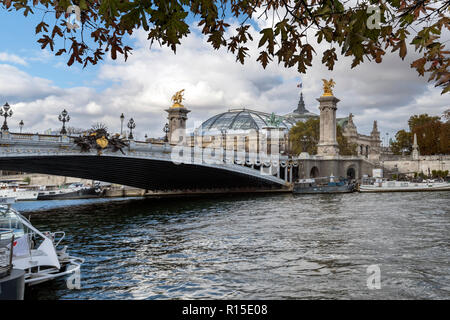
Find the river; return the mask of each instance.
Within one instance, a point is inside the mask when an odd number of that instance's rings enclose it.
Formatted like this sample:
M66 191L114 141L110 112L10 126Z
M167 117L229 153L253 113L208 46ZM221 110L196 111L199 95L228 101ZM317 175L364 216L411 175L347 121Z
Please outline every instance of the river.
M66 232L64 243L68 245L70 254L87 259L81 269L81 289L68 290L65 280L54 281L27 290L25 299L450 299L450 192L425 192L421 193L398 193L323 195L298 195L286 194L264 195L214 196L200 198L155 200L147 199L106 199L21 202L13 205L40 230L62 230ZM379 270L381 289L369 289L368 284L373 270Z

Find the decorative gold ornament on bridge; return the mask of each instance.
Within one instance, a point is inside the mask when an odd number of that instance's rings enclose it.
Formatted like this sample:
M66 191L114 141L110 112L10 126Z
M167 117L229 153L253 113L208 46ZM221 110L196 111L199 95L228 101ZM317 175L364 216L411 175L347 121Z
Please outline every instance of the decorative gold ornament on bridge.
M333 79L328 80L324 79L322 79L323 83L323 88L324 92L322 96L333 96L332 88L334 87L336 83L335 83Z
M183 93L185 90L186 89L182 89L174 94L171 99L173 102L173 106L172 104L171 108L180 108L185 107L182 105L183 97Z
M108 145L108 141L105 137L105 136L100 137L102 138L96 139L96 141L97 145L103 149L107 147Z

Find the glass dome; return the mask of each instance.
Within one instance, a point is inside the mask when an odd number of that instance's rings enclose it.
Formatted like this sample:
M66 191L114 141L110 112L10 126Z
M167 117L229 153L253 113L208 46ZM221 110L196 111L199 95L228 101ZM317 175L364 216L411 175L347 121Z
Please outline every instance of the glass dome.
M238 131L255 129L253 130L260 130L269 125L271 114L251 110L245 109L232 109L227 112L216 115L202 123L199 129L205 132L209 131L232 130ZM282 116L277 116L281 121L279 125L280 128L284 128L288 130L295 125L295 121L286 118Z

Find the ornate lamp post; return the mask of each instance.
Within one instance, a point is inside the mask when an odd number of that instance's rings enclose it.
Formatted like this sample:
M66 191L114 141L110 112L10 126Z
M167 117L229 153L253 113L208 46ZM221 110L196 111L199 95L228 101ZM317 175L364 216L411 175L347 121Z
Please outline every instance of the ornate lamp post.
M22 131L24 124L23 120L22 119L19 123L20 133L22 133Z
M60 132L60 134L64 134L63 135L67 134L66 128L65 127L65 123L68 122L69 122L70 118L67 111L64 109L58 117L59 121L63 122L63 124L62 128Z
M13 114L13 110L12 112L11 108L7 102L5 104L0 111L0 116L3 116L5 119L2 127L1 128L2 131L8 131L9 129L7 125L7 117L11 117Z
M133 137L132 130L135 129L136 125L133 119L134 118L131 118L128 123L127 126L130 130L130 135L129 133L128 139L134 139Z
M302 145L302 152L307 152L307 146L308 138L305 134L304 137L303 135L301 139Z
M122 136L123 132L123 124L125 117L123 113L122 113L120 117L121 125L121 129L120 133Z
M165 136L164 141L167 142L168 142L168 133L170 129L169 130L169 126L168 123L166 123L163 129L163 132L165 132Z

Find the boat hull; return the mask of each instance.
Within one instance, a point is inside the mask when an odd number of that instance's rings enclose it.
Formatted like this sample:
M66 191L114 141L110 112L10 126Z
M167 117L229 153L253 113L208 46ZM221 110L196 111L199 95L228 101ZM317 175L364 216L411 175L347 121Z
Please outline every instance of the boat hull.
M29 191L31 190L23 191L4 190L0 190L0 197L12 197L16 199L18 201L30 201L37 200L38 195L38 191Z
M304 187L296 185L294 185L293 193L296 194L319 194L346 193L350 193L354 191L354 186L355 185L351 184L350 185L336 186L318 186Z
M374 192L372 193L379 192L418 192L439 191L450 191L450 185L448 186L425 186L413 187L415 186L409 187L386 187L370 186L366 186L362 185L358 188L360 192Z
M101 196L102 192L99 190L95 188L89 188L91 189L86 189L68 192L64 192L52 194L48 193L39 193L37 200L50 200L71 199L77 199L96 198Z

